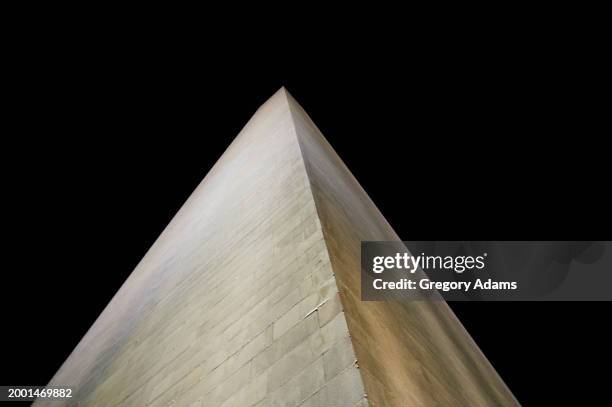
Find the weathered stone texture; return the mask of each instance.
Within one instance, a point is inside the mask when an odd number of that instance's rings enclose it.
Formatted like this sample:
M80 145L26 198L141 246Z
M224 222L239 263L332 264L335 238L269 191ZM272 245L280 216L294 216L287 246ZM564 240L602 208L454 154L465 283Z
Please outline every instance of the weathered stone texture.
M75 386L75 397L67 402L38 401L35 405L131 406L322 406L328 407L433 405L456 406L512 405L516 402L445 303L363 303L359 297L359 240L394 240L398 238L298 104L282 89L258 110L165 230L49 384Z
M514 406L518 403L444 301L400 301L364 302L360 300L360 241L396 241L400 240L373 203L301 107L293 99L290 103L301 148L324 236L355 350L370 406ZM404 182L408 185L412 180L407 178ZM412 171L417 177L419 168Z

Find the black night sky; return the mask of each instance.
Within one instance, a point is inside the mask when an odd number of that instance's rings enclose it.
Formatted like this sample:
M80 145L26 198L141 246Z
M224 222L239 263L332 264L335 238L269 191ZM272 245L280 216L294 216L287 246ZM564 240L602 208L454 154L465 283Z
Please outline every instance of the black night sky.
M478 54L455 54L445 62L423 57L405 65L398 61L379 61L372 67L351 63L306 63L302 58L287 58L269 68L253 55L243 56L229 70L176 47L126 49L90 47L89 51L59 50L42 44L27 52L35 61L15 58L9 105L4 111L9 120L2 151L5 229L4 264L1 299L3 356L0 383L10 385L46 384L179 208L261 103L284 85L303 106L403 240L609 240L609 174L605 161L610 150L599 127L604 108L586 93L598 86L597 81L560 63L561 54L518 51L511 59L505 51L478 60ZM572 396L597 399L606 389L596 384L597 366L609 366L611 335L605 328L611 307L608 303L454 303L450 305L523 406L555 405Z

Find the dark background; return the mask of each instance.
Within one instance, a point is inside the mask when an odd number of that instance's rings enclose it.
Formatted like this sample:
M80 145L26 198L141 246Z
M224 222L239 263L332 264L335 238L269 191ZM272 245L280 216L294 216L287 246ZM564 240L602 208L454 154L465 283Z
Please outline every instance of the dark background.
M39 385L48 382L173 216L260 104L283 84L303 106L403 240L610 240L609 131L601 127L608 108L598 99L606 94L598 76L601 66L598 54L578 44L525 47L505 44L479 49L435 49L422 55L414 51L345 57L338 63L307 48L292 55L262 54L258 44L223 66L205 50L160 43L146 46L140 42L109 46L98 40L80 47L47 41L43 37L18 51L10 61L11 74L5 78L13 91L7 95L2 161L5 237L1 294L2 354L0 384ZM563 404L572 397L593 401L609 399L604 374L596 369L610 365L609 303L530 303L452 303L453 309L520 402L526 406Z

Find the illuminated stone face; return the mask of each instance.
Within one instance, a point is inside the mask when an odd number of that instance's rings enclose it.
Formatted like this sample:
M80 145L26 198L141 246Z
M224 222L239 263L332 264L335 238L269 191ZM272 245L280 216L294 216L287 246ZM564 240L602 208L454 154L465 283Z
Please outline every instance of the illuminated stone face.
M360 240L397 240L397 236L302 109L282 88L256 112L165 230L49 384L74 386L74 399L66 404L110 406L348 406L463 405L470 406L517 405L515 400L444 302L361 302L359 292Z

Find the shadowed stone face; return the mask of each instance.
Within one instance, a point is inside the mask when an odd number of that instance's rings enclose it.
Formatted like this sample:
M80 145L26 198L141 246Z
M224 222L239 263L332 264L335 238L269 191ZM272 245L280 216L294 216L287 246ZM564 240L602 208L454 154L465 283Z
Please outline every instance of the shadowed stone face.
M393 240L398 238L299 105L282 88L257 111L164 231L49 384L74 386L74 399L64 402L37 401L35 405L148 406L297 406L516 405L511 394L444 303L360 302L359 297L359 244L361 240Z

